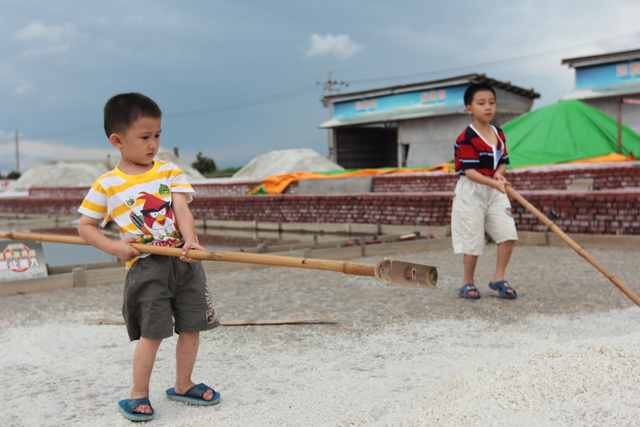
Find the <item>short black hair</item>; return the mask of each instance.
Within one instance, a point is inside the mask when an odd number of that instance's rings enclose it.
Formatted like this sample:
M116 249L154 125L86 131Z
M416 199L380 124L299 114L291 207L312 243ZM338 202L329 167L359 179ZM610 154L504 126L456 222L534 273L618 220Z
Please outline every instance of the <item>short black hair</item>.
M483 91L488 91L492 92L495 97L496 95L495 91L492 86L487 83L474 83L469 86L466 90L464 94L464 100L465 106L471 105L473 100L474 95L478 92Z
M156 102L146 96L139 93L125 93L114 96L108 100L104 107L104 129L108 138L114 133L124 133L131 125L136 120L141 116L145 116L155 118L161 118L162 113Z

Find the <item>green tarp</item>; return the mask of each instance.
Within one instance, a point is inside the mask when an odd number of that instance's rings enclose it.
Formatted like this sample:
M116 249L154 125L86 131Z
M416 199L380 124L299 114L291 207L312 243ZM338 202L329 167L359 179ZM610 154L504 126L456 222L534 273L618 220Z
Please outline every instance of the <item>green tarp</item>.
M506 136L511 168L518 167L571 162L616 153L618 149L617 134L617 121L596 109L579 101L572 100L561 102L532 111L504 124L502 128ZM640 135L622 125L622 154L626 156L632 153L635 158L640 158Z

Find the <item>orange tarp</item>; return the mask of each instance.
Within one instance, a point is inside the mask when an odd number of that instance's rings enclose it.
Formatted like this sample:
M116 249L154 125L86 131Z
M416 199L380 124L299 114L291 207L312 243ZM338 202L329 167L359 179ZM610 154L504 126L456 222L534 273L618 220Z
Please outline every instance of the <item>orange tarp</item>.
M428 172L438 171L447 172L453 172L453 163L449 162L426 168L389 168L352 170L341 172L337 171L324 173L306 172L300 172L270 176L264 179L260 185L246 192L246 194L282 194L291 183L299 180L345 178L351 177L379 175L397 173ZM606 155L589 158L563 163L554 163L557 164L601 163L608 162L631 161L635 160L634 154L625 155L614 153L610 153ZM534 167L533 165L519 168L530 167Z
M260 185L248 191L247 194L281 194L292 182L300 180L319 179L348 178L348 177L369 176L396 173L427 172L428 171L451 171L452 163L446 163L426 168L395 168L365 169L353 170L342 172L321 173L309 172L300 172L270 176L264 179Z
M622 154L614 153L609 153L609 154L601 156L568 162L568 164L585 163L597 163L627 161L632 161L636 159L631 152L626 156Z

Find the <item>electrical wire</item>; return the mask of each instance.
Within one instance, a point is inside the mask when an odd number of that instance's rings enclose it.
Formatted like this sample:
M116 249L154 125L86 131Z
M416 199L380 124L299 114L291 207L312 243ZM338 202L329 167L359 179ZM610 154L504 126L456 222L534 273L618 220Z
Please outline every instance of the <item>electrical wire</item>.
M602 39L571 46L515 57L468 66L445 69L421 73L416 73L403 75L362 79L349 80L349 84L365 83L405 79L457 72L467 70L471 67L475 69L484 68L493 68L499 66L513 65L522 62L526 62L547 56L554 55L561 52L574 51L578 49L590 46L594 44L605 43L622 37L626 37L640 35L640 32L633 32L609 37Z
M283 91L235 102L231 102L210 107L165 114L165 117L178 118L217 114L222 112L257 107L297 97L317 90L317 86L314 84ZM572 51L596 44L609 42L620 38L639 35L640 31L631 33L621 34L594 41L587 42L571 46L548 50L531 54L482 63L472 65L476 69L485 69L516 64L535 60L562 52ZM349 80L350 85L356 84L399 80L453 73L468 70L471 66L463 66L420 73L416 73L392 76ZM102 131L102 126L97 126L51 134L30 135L26 134L21 135L34 139L52 139L78 135L91 132Z

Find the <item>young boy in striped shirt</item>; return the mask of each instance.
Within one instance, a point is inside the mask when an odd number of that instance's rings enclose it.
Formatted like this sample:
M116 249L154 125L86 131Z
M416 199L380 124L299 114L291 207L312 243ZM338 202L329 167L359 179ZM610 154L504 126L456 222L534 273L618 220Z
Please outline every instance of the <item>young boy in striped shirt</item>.
M478 257L483 252L486 231L498 245L496 272L488 287L499 292L499 296L513 300L517 295L515 291L503 277L517 238L515 223L511 213L511 205L506 193L505 187L508 183L504 175L509 161L503 131L490 124L496 113L496 95L494 90L488 83L471 84L464 93L465 110L473 117L472 124L461 133L455 144L454 156L455 170L460 177L455 189L452 211L451 228L454 253L463 254L464 282L458 293L462 298L479 299L480 294L476 286L474 278Z
M157 351L162 340L172 336L175 322L175 330L179 335L176 351L176 383L165 392L169 398L194 404L209 405L219 402L219 394L204 384L195 384L191 379L199 344L199 332L219 326L207 287L205 273L199 261L185 256L190 249L205 250L198 244L193 216L188 206L194 191L179 168L171 162L162 162L154 160L159 148L161 129L161 110L153 100L139 93L127 93L113 96L104 107L104 127L111 144L120 150L121 158L116 168L96 180L79 209L82 215L77 231L88 243L126 262L128 271L124 289L123 314L130 340L138 340L133 359L133 386L129 398L118 403L124 417L134 421L145 421L153 418L154 412L149 401L149 383ZM129 244L133 242L182 248L182 257L178 258L156 255L142 254ZM110 221L115 221L120 230L121 240L110 240L97 226L105 227Z

